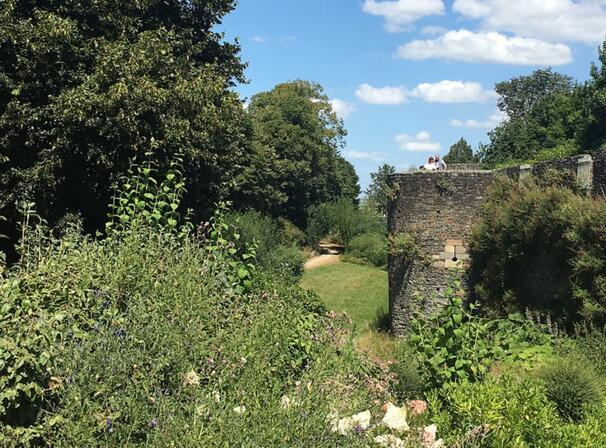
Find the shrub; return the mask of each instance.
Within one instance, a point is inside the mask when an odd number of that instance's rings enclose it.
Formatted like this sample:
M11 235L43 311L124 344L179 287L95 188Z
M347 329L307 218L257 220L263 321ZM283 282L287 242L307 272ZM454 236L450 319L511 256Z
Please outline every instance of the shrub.
M387 244L385 236L381 234L371 233L366 233L357 236L352 239L347 247L347 255L354 258L363 260L380 268L383 268L387 266Z
M542 370L542 378L545 380L548 398L555 403L558 411L563 419L575 422L581 421L587 406L601 404L603 400L603 386L597 375L587 363L579 359L558 358Z
M321 240L326 238L335 243L346 245L356 236L365 233L373 233L386 234L386 226L384 218L365 209L361 209L354 205L352 201L347 199L343 199L334 203L327 203L321 204L310 211L310 218L307 230L307 240L310 245L315 246Z
M301 279L304 269L305 258L300 248L293 246L278 245L273 251L269 259L268 268L269 272L282 278L294 283Z
M544 386L540 382L528 379L521 380L506 376L498 378L487 377L485 381L473 383L465 382L453 384L441 399L436 393L431 393L428 398L432 421L436 423L448 446L479 446L490 448L512 447L545 448L563 445L553 444L553 439L557 437L559 420L553 404L546 398ZM462 440L468 440L468 445L459 444ZM478 442L478 445L473 445L472 442Z
M551 314L562 327L571 330L574 323L583 320L600 324L606 322L606 219L606 202L577 195L573 188L569 187L566 180L548 175L535 182L529 182L521 186L511 179L502 179L494 184L482 213L479 225L475 227L471 240L472 282L484 309L495 315L505 315L513 311L523 312L527 308Z
M401 401L415 399L419 399L423 394L426 388L425 380L420 373L420 367L417 359L417 355L413 348L404 342L397 347L395 355L396 362L390 366L390 370L397 376L392 386L392 390L395 396Z
M449 304L435 316L430 318L420 318L413 321L409 341L418 353L418 358L422 371L430 385L435 387L448 388L456 381L473 381L485 377L494 361L507 359L531 363L536 357L551 350L551 337L531 322L524 320L521 316L511 315L506 319L498 320L491 320L479 317L471 313L475 308L474 304L470 306L470 312L465 309L462 299L453 295L449 300Z

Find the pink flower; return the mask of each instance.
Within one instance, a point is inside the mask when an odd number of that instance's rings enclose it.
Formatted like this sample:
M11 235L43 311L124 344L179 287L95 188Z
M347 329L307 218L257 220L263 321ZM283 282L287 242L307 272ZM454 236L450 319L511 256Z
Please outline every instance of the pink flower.
M427 409L427 403L423 400L412 400L407 403L407 404L410 409L412 414L415 415L420 415L424 413Z
M425 447L432 447L436 441L437 426L434 424L427 426L423 429L422 441Z

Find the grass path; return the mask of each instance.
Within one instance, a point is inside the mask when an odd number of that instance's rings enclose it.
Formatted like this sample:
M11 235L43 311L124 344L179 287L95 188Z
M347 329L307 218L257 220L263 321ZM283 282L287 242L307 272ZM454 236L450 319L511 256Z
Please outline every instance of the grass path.
M356 327L356 333L360 334L368 329L376 329L381 318L384 318L388 311L388 285L387 272L378 268L342 262L320 267L305 272L301 284L303 288L317 292L330 310L347 312L351 317Z

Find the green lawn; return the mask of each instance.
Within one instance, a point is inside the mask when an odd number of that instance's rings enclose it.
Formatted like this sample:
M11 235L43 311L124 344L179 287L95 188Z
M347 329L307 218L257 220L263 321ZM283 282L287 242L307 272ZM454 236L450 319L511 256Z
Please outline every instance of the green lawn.
M388 313L388 280L386 271L373 267L342 262L336 264L317 268L305 272L301 285L306 289L313 290L318 293L330 310L347 312L351 317L355 325L358 334L367 328L375 328L380 325L380 319Z

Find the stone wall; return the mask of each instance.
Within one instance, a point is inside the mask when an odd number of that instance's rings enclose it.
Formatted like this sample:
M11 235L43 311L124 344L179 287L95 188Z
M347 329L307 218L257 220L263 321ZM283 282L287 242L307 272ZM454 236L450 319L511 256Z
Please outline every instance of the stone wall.
M389 255L390 304L391 326L396 334L405 333L410 320L414 313L419 311L429 313L441 304L444 290L452 284L453 279L461 278L467 262L466 248L471 228L484 201L485 194L494 177L491 171L477 170L473 171L425 171L397 174L392 178L398 192L397 197L391 204L388 214L388 224L390 235L407 233L413 236L420 255L411 261L400 255Z
M405 334L411 319L416 313L431 313L444 304L444 290L453 284L453 280L460 280L465 289L465 273L468 261L467 247L472 227L476 222L487 192L496 174L505 174L520 181L529 176L538 175L551 168L568 174L570 181L596 197L606 198L606 152L592 156L582 155L568 158L506 168L497 172L478 170L421 171L409 173L399 173L392 176L397 193L388 210L388 230L391 235L408 234L414 237L418 251L414 258L395 254L389 255L389 292L391 327L395 334Z

